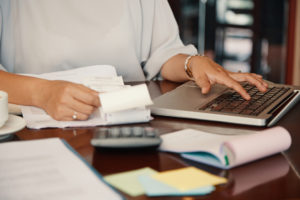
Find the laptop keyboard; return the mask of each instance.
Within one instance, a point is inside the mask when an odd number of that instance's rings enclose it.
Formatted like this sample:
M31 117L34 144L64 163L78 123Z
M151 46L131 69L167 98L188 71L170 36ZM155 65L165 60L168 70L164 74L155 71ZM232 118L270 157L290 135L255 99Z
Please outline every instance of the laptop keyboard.
M255 86L246 83L242 83L244 89L248 92L251 97L252 98L248 101L242 98L238 93L233 91L229 91L221 95L207 104L200 108L200 110L221 112L256 116L258 115L271 104L288 91L291 88L283 87L271 87L264 93L259 91Z

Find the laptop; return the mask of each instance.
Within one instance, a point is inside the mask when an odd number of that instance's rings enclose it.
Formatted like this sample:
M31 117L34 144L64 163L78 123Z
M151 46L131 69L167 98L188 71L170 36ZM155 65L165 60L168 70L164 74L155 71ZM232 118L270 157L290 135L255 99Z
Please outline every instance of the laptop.
M212 86L211 91L207 94L202 94L200 89L193 81L189 81L173 90L162 95L153 100L154 104L150 108L152 114L157 115L173 117L195 119L229 123L258 126L272 126L300 100L300 89L292 86L270 83L267 92L263 93L259 91L256 87L247 83L241 83L251 96L251 100L247 101L242 98L237 92L225 86L218 84Z

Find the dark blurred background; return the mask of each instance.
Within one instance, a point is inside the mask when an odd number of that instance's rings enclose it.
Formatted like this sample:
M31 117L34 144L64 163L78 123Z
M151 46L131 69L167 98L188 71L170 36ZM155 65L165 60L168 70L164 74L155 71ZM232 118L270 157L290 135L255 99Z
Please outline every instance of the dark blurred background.
M172 9L179 26L181 38L185 44L194 44L198 49L199 53L209 56L225 68L232 71L253 72L261 74L268 80L279 83L285 83L286 64L287 44L289 9L289 0L169 0Z

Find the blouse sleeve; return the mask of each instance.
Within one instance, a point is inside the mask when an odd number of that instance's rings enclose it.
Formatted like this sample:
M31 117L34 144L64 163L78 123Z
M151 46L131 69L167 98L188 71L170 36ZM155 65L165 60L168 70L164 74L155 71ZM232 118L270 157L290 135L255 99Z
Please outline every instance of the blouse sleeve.
M2 38L3 26L3 22L2 24L3 20L3 15L2 8L2 4L0 4L0 70L7 71L2 64L2 51L1 53L2 47Z
M0 65L0 70L6 71L6 70L2 65L1 63Z
M2 8L0 5L0 47L1 49L2 39L2 33L1 35L2 31ZM1 55L0 57L0 70L4 70L5 72L5 68L2 66L1 62L2 64L1 59Z
M147 75L147 79L150 80L159 73L162 66L168 59L178 54L197 54L197 49L193 45L189 45L185 46L180 39L179 34L178 26L175 19L171 9L167 1L168 0L155 0L154 11L152 30L150 53L144 69Z

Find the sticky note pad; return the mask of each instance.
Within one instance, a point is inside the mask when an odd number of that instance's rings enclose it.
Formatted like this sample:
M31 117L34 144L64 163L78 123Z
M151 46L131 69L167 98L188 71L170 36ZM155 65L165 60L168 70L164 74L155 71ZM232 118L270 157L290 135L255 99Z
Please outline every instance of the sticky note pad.
M215 186L205 186L191 190L183 191L181 191L173 187L162 182L156 180L151 177L151 175L141 175L143 176L139 176L139 180L143 187L147 196L153 196L151 197L158 196L184 196L201 195L205 195L210 193L215 190Z
M176 188L177 189L181 191L185 191L190 190L204 186L214 185L226 183L228 179L221 177L217 176L196 168L194 167L186 167L188 168L184 168L173 170L171 170L151 175L154 179L162 182Z
M150 168L146 167L141 169L124 172L110 175L104 177L104 180L110 184L123 192L128 194L132 196L138 196L144 194L145 192L143 188L138 179L139 176L144 175L151 175L156 173L158 172Z

